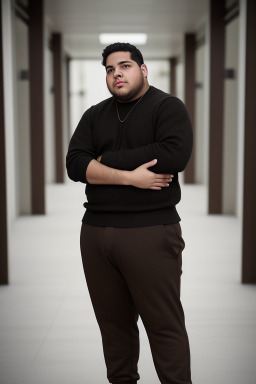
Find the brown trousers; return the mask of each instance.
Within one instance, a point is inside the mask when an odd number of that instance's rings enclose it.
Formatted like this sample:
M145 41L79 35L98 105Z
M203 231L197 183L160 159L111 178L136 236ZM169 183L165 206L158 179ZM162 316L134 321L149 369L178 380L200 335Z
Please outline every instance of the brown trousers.
M190 350L183 309L180 299L180 279L182 272L182 251L185 245L179 223L173 224L157 225L145 227L123 228L96 226L82 223L81 232L81 252L84 271L89 292L95 314L101 333L104 357L107 369L107 377L110 383L121 384L136 384L140 377L138 371L139 349L139 333L137 322L140 315L149 340L154 365L161 384L191 384L190 359Z

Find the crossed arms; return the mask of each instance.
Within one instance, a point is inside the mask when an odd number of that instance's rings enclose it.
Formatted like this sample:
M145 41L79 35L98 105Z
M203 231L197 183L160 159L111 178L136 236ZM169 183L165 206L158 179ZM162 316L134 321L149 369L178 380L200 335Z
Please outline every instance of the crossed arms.
M108 184L133 185L142 188L161 189L161 186L166 186L167 181L171 181L171 174L183 171L190 157L192 149L193 134L190 119L187 111L184 105L179 99L172 97L165 100L159 108L157 125L155 138L155 142L136 148L121 150L113 152L111 151L104 153L96 159L95 150L93 144L91 123L89 110L83 115L74 134L71 139L66 161L68 174L72 180L86 183L97 184ZM154 172L147 169L154 166ZM151 162L157 158L157 163Z
M134 170L132 171L125 171L116 169L100 164L98 161L92 160L89 164L87 168L86 175L88 181L92 184L111 184L126 185L130 185L134 186L138 188L159 190L162 187L167 187L169 186L168 182L171 182L173 175L169 174L156 174L148 170L147 168L155 164L154 160L150 162L143 164Z

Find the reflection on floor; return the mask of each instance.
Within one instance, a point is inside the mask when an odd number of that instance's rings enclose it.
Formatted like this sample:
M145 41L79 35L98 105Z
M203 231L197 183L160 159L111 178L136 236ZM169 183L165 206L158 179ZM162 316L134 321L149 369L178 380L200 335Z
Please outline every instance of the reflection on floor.
M101 337L92 307L83 273L79 247L79 237L81 218L83 213L84 185L69 182L66 186L52 185L47 187L47 216L21 217L14 223L11 239L9 268L10 272L10 286L0 287L0 384L108 384L102 348ZM230 216L206 215L206 189L201 186L182 186L182 201L178 206L186 247L183 253L183 269L181 291L181 299L185 313L187 329L190 341L192 378L194 384L256 384L256 285L241 285L241 231L239 219ZM156 374L147 337L142 323L139 318L141 348L139 364L140 384L158 384L159 380Z

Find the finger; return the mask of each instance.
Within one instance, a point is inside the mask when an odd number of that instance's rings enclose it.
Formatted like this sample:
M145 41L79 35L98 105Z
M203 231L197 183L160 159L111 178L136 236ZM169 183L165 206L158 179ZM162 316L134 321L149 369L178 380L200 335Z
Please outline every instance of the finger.
M165 185L166 184L173 181L171 180L173 179L166 179L164 180L158 179L153 181L155 182L153 183L157 183Z
M156 174L156 176L155 177L159 179L159 178L163 179L167 179L172 178L175 176L171 174L172 175L166 175Z
M157 190L161 190L161 188L157 187L150 187L150 189Z

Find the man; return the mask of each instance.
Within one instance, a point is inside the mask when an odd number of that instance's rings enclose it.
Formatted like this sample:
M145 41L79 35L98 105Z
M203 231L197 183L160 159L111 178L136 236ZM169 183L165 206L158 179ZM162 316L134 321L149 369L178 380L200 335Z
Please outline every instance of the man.
M140 378L137 365L139 357L139 333L137 322L140 315L148 336L155 368L161 384L186 384L191 383L189 342L185 326L184 312L180 299L180 279L182 272L182 251L185 245L179 223L180 219L175 207L180 199L180 188L177 173L184 170L192 151L192 127L186 108L180 100L149 85L147 78L148 71L140 51L134 46L124 43L115 43L105 48L102 54L105 68L107 86L112 96L87 110L83 115L71 139L66 160L68 175L72 180L86 183L87 202L83 205L87 208L82 221L81 236L81 252L85 276L95 314L101 333L108 381L117 384L135 384Z

